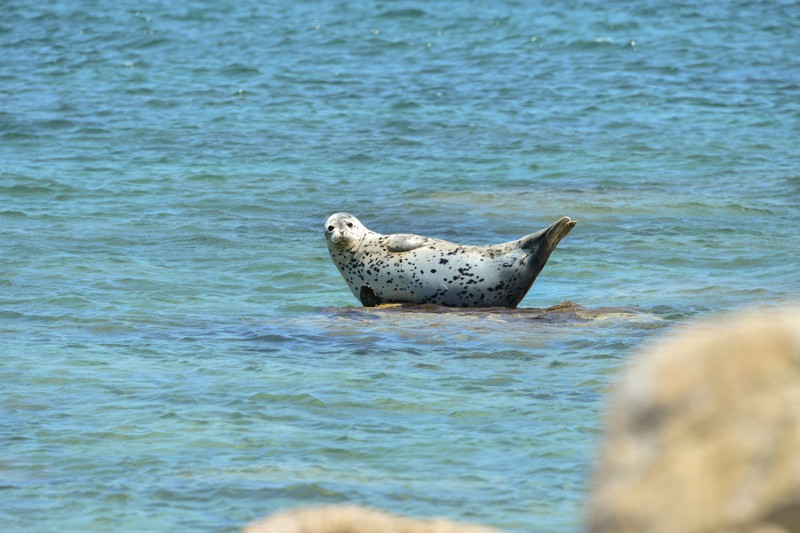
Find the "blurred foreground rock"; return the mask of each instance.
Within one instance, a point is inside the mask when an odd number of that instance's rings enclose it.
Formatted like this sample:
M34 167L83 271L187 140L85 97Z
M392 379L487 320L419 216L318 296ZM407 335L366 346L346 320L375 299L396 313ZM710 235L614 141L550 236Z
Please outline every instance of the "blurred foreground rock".
M596 470L587 516L589 533L800 533L800 308L781 311L765 311L700 323L665 338L637 357L621 378L607 417L607 433ZM444 519L416 520L356 506L308 507L281 512L243 529L248 533L499 533L488 527L455 523Z
M591 533L630 532L642 533L745 532L800 532L800 308L789 311L767 311L713 321L669 337L637 358L622 378L607 419L607 435L596 472L593 494L588 505L588 523Z
M479 526L458 523L443 519L418 520L395 516L377 510L355 506L325 506L302 508L280 512L262 521L244 527L244 533L499 533L495 529Z

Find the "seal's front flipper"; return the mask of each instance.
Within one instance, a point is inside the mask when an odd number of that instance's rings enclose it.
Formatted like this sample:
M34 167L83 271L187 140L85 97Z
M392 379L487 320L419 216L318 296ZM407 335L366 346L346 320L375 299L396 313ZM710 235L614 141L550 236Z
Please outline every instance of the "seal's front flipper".
M394 234L386 236L386 250L390 252L404 252L414 250L428 244L431 240L431 239L417 235L409 234Z
M377 293L369 286L365 284L361 286L359 296L360 301L364 307L375 307L381 304L381 300Z

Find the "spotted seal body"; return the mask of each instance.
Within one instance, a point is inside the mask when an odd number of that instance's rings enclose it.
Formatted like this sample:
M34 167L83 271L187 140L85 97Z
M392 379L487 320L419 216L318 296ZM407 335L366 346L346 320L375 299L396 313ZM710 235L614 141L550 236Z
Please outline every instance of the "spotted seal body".
M470 246L409 234L396 234L384 235L369 230L355 217L347 213L335 213L325 222L325 236L331 257L353 293L364 306L372 307L384 303L403 303L432 304L456 307L516 307L526 294L560 240L568 234L576 222L567 217L562 218L547 228L512 242L487 246Z

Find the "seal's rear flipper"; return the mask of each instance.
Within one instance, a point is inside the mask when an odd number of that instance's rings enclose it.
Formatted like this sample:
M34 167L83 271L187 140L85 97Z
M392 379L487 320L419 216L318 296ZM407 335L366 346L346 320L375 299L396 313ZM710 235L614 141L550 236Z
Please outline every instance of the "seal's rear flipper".
M575 225L577 221L572 220L568 217L563 217L547 228L544 229L520 239L519 243L520 247L529 252L529 267L535 272L534 277L539 273L560 241L568 234Z
M576 222L568 217L563 217L550 226L537 232L524 237L518 241L520 247L530 253L527 257L529 270L532 273L531 286L543 268L551 254L559 243L571 230L575 226ZM530 286L520 293L519 297L513 305L516 306L525 296Z
M544 257L545 262L557 245L573 228L577 221L572 220L568 217L563 217L550 226L520 239L519 246L532 254L531 259L546 253Z

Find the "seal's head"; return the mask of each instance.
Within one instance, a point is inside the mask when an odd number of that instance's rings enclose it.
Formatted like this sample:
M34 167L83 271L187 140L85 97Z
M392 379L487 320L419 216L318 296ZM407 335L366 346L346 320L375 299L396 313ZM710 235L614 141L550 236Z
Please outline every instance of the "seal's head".
M330 216L327 220L324 227L325 233L325 237L329 244L351 249L357 248L363 238L366 234L367 230L356 217L347 213L337 213Z

